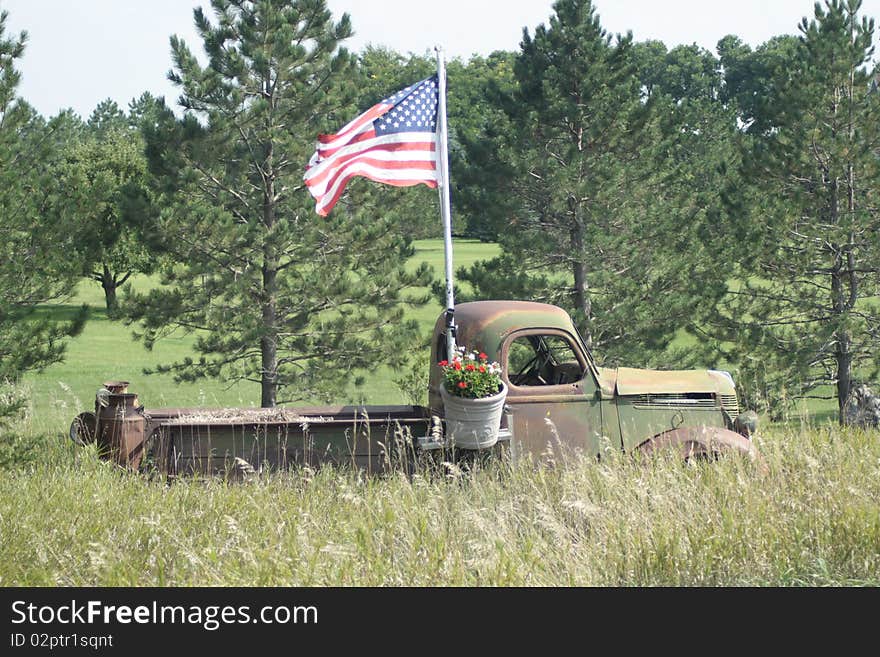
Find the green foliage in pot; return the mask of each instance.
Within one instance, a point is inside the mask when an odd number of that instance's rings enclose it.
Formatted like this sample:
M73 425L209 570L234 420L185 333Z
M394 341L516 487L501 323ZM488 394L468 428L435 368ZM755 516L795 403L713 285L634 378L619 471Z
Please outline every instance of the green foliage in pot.
M463 347L458 347L451 361L443 360L438 363L443 371L443 386L449 394L463 398L480 399L497 395L501 389L501 366L496 362L489 362L487 354L470 352Z

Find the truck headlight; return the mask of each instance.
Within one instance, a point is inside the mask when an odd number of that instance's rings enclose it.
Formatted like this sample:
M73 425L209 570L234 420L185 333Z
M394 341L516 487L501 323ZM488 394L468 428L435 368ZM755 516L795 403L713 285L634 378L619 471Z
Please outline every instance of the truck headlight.
M734 420L734 430L745 437L749 438L756 432L758 421L758 417L756 412L751 410L740 413Z

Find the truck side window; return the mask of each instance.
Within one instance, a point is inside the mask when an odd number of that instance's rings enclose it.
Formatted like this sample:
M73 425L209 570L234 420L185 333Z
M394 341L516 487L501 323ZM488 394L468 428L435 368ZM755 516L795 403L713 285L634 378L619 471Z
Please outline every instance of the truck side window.
M548 334L549 335L530 335L517 338L507 347L507 369L509 382L516 386L537 386L571 384L582 379L584 372L583 368L568 340L561 336Z

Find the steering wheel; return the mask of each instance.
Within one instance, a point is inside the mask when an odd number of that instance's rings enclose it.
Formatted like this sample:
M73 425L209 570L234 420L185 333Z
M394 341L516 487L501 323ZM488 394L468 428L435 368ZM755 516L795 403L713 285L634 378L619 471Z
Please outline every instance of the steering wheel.
M541 376L541 370L547 361L548 355L542 360L540 353L536 353L534 357L527 362L524 366L511 377L511 381L516 385L520 385L529 378L533 378L542 385L548 385L547 381Z

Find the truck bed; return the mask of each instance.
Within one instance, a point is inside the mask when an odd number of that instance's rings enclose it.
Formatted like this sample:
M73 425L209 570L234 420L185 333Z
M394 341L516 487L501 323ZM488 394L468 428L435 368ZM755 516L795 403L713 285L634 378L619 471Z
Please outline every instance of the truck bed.
M184 408L144 409L148 422L146 455L158 469L174 474L197 473L213 474L225 472L235 467L236 459L242 459L256 470L286 468L293 464L316 466L324 464L349 465L371 471L384 471L395 459L410 456L417 439L430 435L433 426L429 408L418 406L378 406L331 406L265 409L226 408L222 409Z

